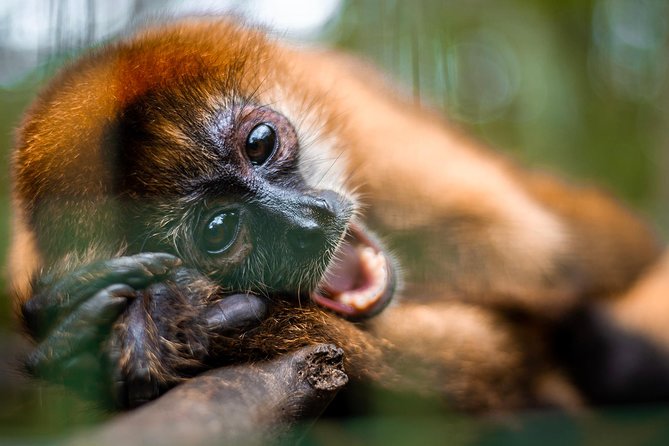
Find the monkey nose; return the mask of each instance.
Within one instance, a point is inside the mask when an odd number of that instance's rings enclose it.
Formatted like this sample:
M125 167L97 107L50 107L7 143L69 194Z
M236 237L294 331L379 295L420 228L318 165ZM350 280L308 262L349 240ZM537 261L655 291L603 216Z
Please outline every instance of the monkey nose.
M311 224L305 224L290 228L286 236L288 244L292 248L294 252L302 256L311 256L319 253L326 248L327 238L325 231L319 224L314 222Z
M289 246L297 253L308 256L321 254L326 249L328 240L327 231L342 212L340 203L341 197L333 191L321 191L317 194L304 196L299 199L300 216L294 220L286 235Z

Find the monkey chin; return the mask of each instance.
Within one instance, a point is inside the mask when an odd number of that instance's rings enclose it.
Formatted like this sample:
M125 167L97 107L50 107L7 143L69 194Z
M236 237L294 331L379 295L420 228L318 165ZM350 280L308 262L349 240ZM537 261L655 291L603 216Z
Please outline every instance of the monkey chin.
M373 235L356 223L351 223L330 264L317 288L311 294L311 298L315 303L332 311L350 320L357 320L364 319L374 316L383 310L392 300L396 290L397 274L393 261Z

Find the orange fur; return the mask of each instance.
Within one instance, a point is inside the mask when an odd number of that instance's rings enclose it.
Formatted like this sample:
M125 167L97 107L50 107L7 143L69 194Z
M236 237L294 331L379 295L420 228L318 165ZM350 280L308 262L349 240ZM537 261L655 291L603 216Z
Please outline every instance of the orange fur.
M40 207L57 197L74 206L80 234L97 234L92 226L112 227L114 212L98 214L95 208L110 200L111 176L105 164L105 141L116 117L139 97L150 92L167 92L188 103L194 96L179 96L187 84L202 103L215 104L218 95L250 97L276 108L295 124L310 157L325 160L324 181L363 198L362 218L385 237L406 266L406 285L401 302L368 326L369 332L318 310L286 312L267 324L255 348L278 351L311 340L334 340L346 348L352 373L373 378L388 377L400 367L388 359L388 373L383 373L386 354L419 358L444 368L447 378L440 383L459 406L471 409L520 407L541 400L541 376L555 375L544 343L543 321L557 318L586 299L606 298L624 292L659 255L658 242L644 224L607 196L521 169L458 132L433 113L419 108L388 87L378 74L360 62L329 51L296 49L267 39L261 32L244 28L225 19L195 19L153 28L99 50L66 68L34 103L21 128L13 159L15 224L10 268L17 304L30 298L29 280L45 263L64 262L64 253L48 254L31 218L61 217L58 209L39 215ZM178 190L170 172L204 168L177 124L157 117L152 124L172 150L168 154L157 151L152 162L166 173L146 185L172 194ZM79 259L103 258L122 253L124 240L114 240L114 233L95 236L100 249ZM532 319L531 330L504 315L511 310ZM70 260L64 270L84 261ZM531 365L537 357L542 367Z

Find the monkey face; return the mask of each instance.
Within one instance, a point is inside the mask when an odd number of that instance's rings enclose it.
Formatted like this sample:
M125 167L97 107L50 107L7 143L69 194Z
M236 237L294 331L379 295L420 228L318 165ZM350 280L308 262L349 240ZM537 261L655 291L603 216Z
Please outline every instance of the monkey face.
M381 246L359 223L352 222L356 204L345 194L309 184L303 173L301 146L304 139L286 116L239 93L200 84L195 80L143 95L127 107L109 130L109 163L113 168L114 194L128 217L123 231L130 242L129 253L169 251L228 290L270 294L296 299L310 297L318 304L349 318L368 317L382 310L391 299L395 285L391 262ZM191 107L184 109L184 97Z

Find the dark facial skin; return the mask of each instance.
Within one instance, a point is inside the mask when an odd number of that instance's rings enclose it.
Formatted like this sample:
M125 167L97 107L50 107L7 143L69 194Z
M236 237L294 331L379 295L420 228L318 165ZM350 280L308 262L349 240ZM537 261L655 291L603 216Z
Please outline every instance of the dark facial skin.
M43 275L36 280L34 297L22 307L26 325L38 344L26 364L32 373L70 385L93 399L112 402L119 407L134 407L159 395L173 385L207 367L226 363L225 356L211 357L210 351L225 351L225 342L253 329L272 313L273 303L279 300L304 304L308 292L315 287L345 230L352 211L351 202L333 191L311 189L298 172L299 140L293 125L275 110L245 101L222 100L217 106L200 107L207 102L194 91L179 91L182 101L176 103L168 90L145 95L122 112L107 132L105 149L112 172L109 199L114 211L95 209L90 218L103 220L102 214L114 216L97 228L101 237L118 238L121 255ZM76 219L54 216L39 242L56 259L68 251L68 240L53 241L53 234L75 233L71 226ZM79 234L72 244L93 245L96 234ZM62 207L78 218L87 218L75 205Z

